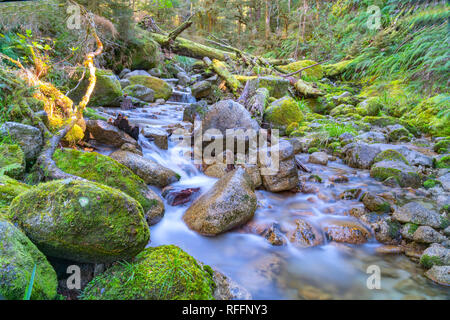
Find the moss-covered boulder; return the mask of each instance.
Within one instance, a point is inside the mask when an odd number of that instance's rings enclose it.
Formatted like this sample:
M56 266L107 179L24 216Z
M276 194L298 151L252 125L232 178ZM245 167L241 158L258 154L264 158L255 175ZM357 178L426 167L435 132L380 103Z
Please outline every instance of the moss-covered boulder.
M15 144L0 144L0 174L2 173L16 179L20 179L24 173L25 167L25 157L23 152L19 145Z
M118 77L110 70L100 69L96 69L96 76L97 78L95 88L89 102L89 105L97 107L98 106L104 106L119 107L123 93ZM85 93L89 83L89 70L87 70L84 79L76 90L72 92L69 96L75 103L79 103ZM82 75L84 69L80 68L74 73L73 77L74 85L78 82Z
M310 60L300 60L287 65L281 66L278 68L288 73L292 73L304 68L307 67L317 64L317 62ZM302 75L311 78L319 79L323 78L324 74L323 68L322 65L317 65L315 66L310 68L303 71L302 70Z
M450 151L450 138L446 138L442 140L441 140L438 142L433 146L433 150L438 153L441 154L449 153Z
M445 156L441 156L434 159L434 166L437 168L441 169L450 168L450 155L443 155Z
M273 97L277 99L281 98L289 94L289 90L290 84L288 80L284 78L280 77L267 76L265 77L259 77L251 79L249 86L252 88L266 88L269 92L270 97Z
M406 187L419 188L421 185L421 179L419 175L416 170L412 167L400 161L385 160L376 163L372 166L370 172L370 176L380 181L384 181L390 178L394 178L401 187Z
M154 92L153 90L149 88L142 85L136 84L134 85L130 85L124 88L124 93L125 93L129 96L133 97L146 102L153 102L155 101Z
M12 138L11 139L20 146L24 153L26 162L31 163L36 159L40 152L43 145L43 140L42 135L39 129L35 127L21 123L13 122L4 122L0 127L0 136Z
M161 66L161 61L163 61L163 57L161 49L158 43L154 41L150 35L146 31L139 29L135 29L136 33L130 40L129 44L131 65L129 66L133 70L142 69L147 70Z
M319 89L314 86L313 83L305 81L301 79L299 79L294 85L294 87L299 94L305 97L309 98L313 98L318 97L324 95L324 93Z
M29 190L31 187L7 176L0 174L0 208L7 207L12 201L16 197L20 194Z
M31 278L34 266L36 266L35 276L30 299L35 300L43 300L54 299L57 293L57 277L54 270L47 260L43 253L17 228L10 222L0 216L0 296L10 300L22 300Z
M133 198L118 190L97 183L69 179L54 181L42 184L16 197L10 205L9 212L13 222L17 223L26 234L46 255L80 262L95 263L106 263L122 259L128 259L133 257L145 248L149 241L150 235L141 205Z
M191 256L176 246L169 245L144 249L131 263L118 263L93 279L84 290L81 296L82 300L212 300L215 287L212 269L199 263Z
M243 168L238 168L227 174L214 184L211 190L208 191L197 199L189 208L184 215L183 219L190 228L204 235L212 236L217 235L244 224L252 218L256 209L257 200L254 191L254 185L250 177Z
M154 99L163 99L167 100L171 97L173 90L171 86L168 83L161 79L152 76L138 75L128 77L128 79L132 85L141 85L151 89L154 91Z
M141 205L148 219L153 220L158 217L161 218L164 212L164 206L160 197L148 187L144 181L132 172L129 168L109 157L93 152L86 152L70 149L56 150L53 158L57 166L65 172L78 176L91 181L97 182L122 191L137 200Z
M288 97L284 97L280 99L275 101L269 105L264 114L264 120L268 122L272 127L284 130L292 123L301 123L304 117L302 111L299 107L297 103L293 98Z
M333 64L323 65L323 71L325 76L328 77L335 77L340 75L346 71L348 66L354 60L346 60Z
M409 164L407 160L402 154L395 150L389 149L387 150L385 150L380 153L375 157L373 162L375 163L383 161L400 161L406 164L406 165L410 165Z

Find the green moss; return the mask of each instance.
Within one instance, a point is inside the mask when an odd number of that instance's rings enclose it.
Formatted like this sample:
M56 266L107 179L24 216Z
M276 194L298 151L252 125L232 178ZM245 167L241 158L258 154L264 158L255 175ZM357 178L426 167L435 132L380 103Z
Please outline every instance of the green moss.
M94 109L88 107L86 108L85 108L83 112L83 116L88 118L91 120L102 120L107 121L108 119L98 114L98 112Z
M393 125L399 123L399 120L395 118L387 116L367 116L362 119L365 122L375 126L384 127L391 125Z
M398 221L392 220L388 220L387 222L389 230L388 231L390 237L394 239L398 239L400 237L400 233L401 225Z
M93 279L87 286L80 297L84 300L212 300L215 286L212 277L212 269L207 266L202 267L196 260L178 247L171 245L144 249L131 263L117 264Z
M430 256L426 254L425 254L421 256L420 261L421 265L428 269L435 265L440 266L444 265L443 264L443 263L439 257L435 256Z
M448 155L441 157L439 160L435 160L435 167L438 168L450 168L450 156Z
M433 148L434 151L440 154L444 154L449 152L450 150L450 139L444 139L435 144Z
M148 243L150 236L147 223L141 205L134 199L121 191L97 183L91 182L67 179L54 181L41 184L21 194L13 200L9 208L9 214L12 218L33 242L47 255L81 262L98 263L106 263L122 259L128 259L133 257L143 249Z
M13 178L19 179L23 175L25 168L25 156L22 150L19 145L15 144L0 144L0 174L5 174Z
M317 64L317 62L310 60L300 60L302 61L297 61L287 65L281 66L278 68L288 73L292 73L297 71L301 69L312 65ZM321 65L317 65L317 66L304 70L302 73L303 76L307 76L309 78L319 79L323 78L324 74L323 69Z
M313 147L308 149L308 153L311 154L315 152L317 152L320 150L316 147Z
M148 188L144 181L136 175L128 168L109 157L93 152L86 152L70 149L56 150L53 158L57 166L63 171L83 178L92 181L97 182L122 191L137 200L142 206L145 212L149 211L153 206L152 199L147 196Z
M440 182L436 180L433 179L430 179L426 180L423 184L423 185L426 189L430 189L440 184Z
M55 272L45 257L29 239L17 228L11 223L0 216L0 295L7 299L14 300L22 300L31 277L34 266L36 265L36 272L31 295L31 300L37 300L54 299L57 293L57 277Z
M7 176L0 174L0 208L7 207L12 201L16 197L20 194L29 190L30 186L19 182Z
M413 235L417 229L418 229L419 225L412 223L407 223L406 226L408 228L407 230L408 234Z
M272 124L276 128L285 128L293 123L298 123L302 122L303 118L303 114L296 101L289 97L284 97L272 103L265 112L264 115L265 120Z
M396 150L388 149L390 150L386 150L380 153L375 157L374 162L375 163L387 160L388 161L400 161L408 165L410 165L409 164L406 158Z
M128 78L132 85L137 84L142 85L151 89L155 92L155 99L163 99L167 100L171 97L173 90L171 86L168 83L161 79L150 76L140 75L135 75L137 76L132 76Z
M441 216L440 227L442 229L443 229L447 228L450 224L450 220L447 218Z

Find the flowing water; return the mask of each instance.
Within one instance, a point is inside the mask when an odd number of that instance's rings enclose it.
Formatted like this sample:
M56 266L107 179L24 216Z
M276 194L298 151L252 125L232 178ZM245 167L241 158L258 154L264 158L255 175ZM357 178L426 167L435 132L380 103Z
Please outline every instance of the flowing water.
M288 242L286 246L273 246L264 237L244 232L241 228L215 237L204 237L189 229L181 218L191 203L179 206L171 206L165 201L165 217L157 224L151 227L151 246L175 244L199 260L219 270L247 289L255 299L436 299L449 299L449 289L436 285L424 277L422 268L403 255L388 255L377 254L375 250L380 244L373 239L364 245L347 245L331 243L316 247L299 250ZM309 168L323 179L324 183L310 183L315 190L312 194L296 193L282 193L278 194L257 190L258 208L252 223L257 224L277 223L282 227L291 225L292 221L300 217L316 225L327 219L339 219L350 220L355 219L343 214L353 205L362 204L354 200L336 200L342 191L352 188L360 188L377 192L390 192L390 189L370 178L367 170L357 170L344 165L339 159L329 163L327 167L308 164ZM169 150L161 150L141 135L140 142L143 148L144 156L176 171L182 178L173 186L184 188L201 188L200 193L209 190L217 179L209 178L201 172L188 160L180 155L187 149L180 148L175 141L169 141ZM167 104L125 111L117 109L104 110L112 116L122 113L128 116L130 122L143 126L148 125L160 128L165 128L182 122L183 109L186 104L179 102L168 102ZM367 289L367 280L370 275L366 271L370 265L377 265L381 271L381 289ZM334 175L344 175L349 178L349 182L336 184L328 183L328 177ZM183 101L192 102L192 97L182 97ZM108 154L113 150L101 149L102 153Z

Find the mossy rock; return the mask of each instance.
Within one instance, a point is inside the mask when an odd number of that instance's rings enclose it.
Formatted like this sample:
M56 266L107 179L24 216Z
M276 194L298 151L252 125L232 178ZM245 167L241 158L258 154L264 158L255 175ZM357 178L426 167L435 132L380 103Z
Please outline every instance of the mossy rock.
M153 90L155 99L162 99L166 100L170 98L172 94L173 90L169 84L163 80L155 77L142 75L135 75L137 76L132 76L128 78L128 79L132 85L138 84L144 86Z
M84 290L81 296L82 300L212 300L215 286L212 276L212 271L210 267L201 265L191 256L173 244L145 249L129 263L124 262L115 265L93 279Z
M19 145L15 144L0 144L0 174L2 173L13 178L17 179L21 178L25 170L25 156L22 150Z
M308 67L318 63L317 62L310 60L300 60L287 65L281 66L278 68L288 73L292 73L304 68ZM302 76L306 76L309 78L319 79L323 78L324 74L323 68L320 64L311 68L302 71Z
M96 76L97 78L95 87L88 105L97 107L102 106L119 107L123 93L120 83L116 75L111 70L101 69L96 69ZM68 96L76 103L79 103L83 97L89 84L88 80L90 75L89 70L87 70L84 79L76 90ZM72 78L74 87L77 84L82 75L84 68L78 68Z
M362 119L362 121L363 121L370 124L374 126L385 127L390 125L394 125L399 123L399 120L395 118L387 116L367 116Z
M440 154L444 154L449 152L450 150L450 139L446 138L436 143L433 148L434 151Z
M303 113L294 99L289 97L284 97L270 104L270 106L266 110L264 114L264 119L268 122L275 128L284 130L292 123L301 123L303 119Z
M440 181L433 179L430 179L426 180L423 184L424 188L426 189L430 189L435 187L436 186L441 185Z
M10 222L0 216L0 296L10 300L21 300L23 299L35 265L36 267L36 272L30 299L35 300L45 300L54 299L57 293L57 277L54 270L47 260L43 253L17 228Z
M374 163L380 162L383 161L400 161L408 165L409 165L409 163L405 157L397 151L396 150L388 149L378 154L374 159Z
M57 166L65 172L78 176L87 180L93 181L122 191L135 199L140 203L146 214L154 210L165 210L160 198L151 190L148 187L143 180L133 173L130 169L111 158L94 152L85 152L72 149L56 150L53 158Z
M251 88L266 88L269 92L270 97L275 97L273 98L279 99L289 94L289 90L290 84L288 80L280 77L267 76L265 77L260 77L250 80L250 84L249 84Z
M408 187L417 188L422 185L420 176L415 169L400 161L383 160L374 164L371 168L370 172L370 176L380 181L385 181L388 179L394 178L401 187Z
M16 197L20 194L29 190L31 187L16 180L4 175L0 174L0 208L7 207L12 201Z
M349 65L353 60L346 60L333 64L323 65L323 71L325 76L328 77L335 77L340 75L345 72L347 68Z
M130 56L131 64L130 66L131 70L147 70L160 67L163 57L161 49L158 43L151 38L146 32L139 29L135 29L138 31L137 33L130 42L130 49L131 53Z
M9 208L9 213L13 222L19 226L40 250L49 256L87 263L107 263L123 259L128 259L133 257L143 250L150 240L150 234L141 205L134 199L121 191L93 182L65 179L41 184L20 195L13 200Z

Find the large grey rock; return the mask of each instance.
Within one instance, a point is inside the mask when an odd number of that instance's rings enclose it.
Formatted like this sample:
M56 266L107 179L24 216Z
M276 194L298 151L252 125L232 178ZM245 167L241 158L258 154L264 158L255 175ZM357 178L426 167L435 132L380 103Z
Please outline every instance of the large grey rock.
M128 143L133 145L137 145L137 141L123 131L118 128L117 127L102 120L87 120L86 123L86 132L92 136L97 142L109 145L116 147L121 147L123 144Z
M409 132L406 128L399 124L395 124L387 127L388 134L389 140L394 142L399 141L409 141Z
M403 223L412 223L420 225L430 226L434 228L439 228L442 222L441 217L433 208L425 207L422 203L416 202L410 202L397 209L393 214L393 218Z
M366 132L355 137L356 140L359 140L370 143L386 143L387 141L387 139L384 134L380 133L381 132L369 131L371 132Z
M224 100L216 103L207 110L203 118L202 127L203 132L209 129L216 129L223 133L225 133L227 129L251 129L258 130L259 126L256 121L252 119L250 113L240 104L232 100Z
M183 218L189 227L203 235L212 236L222 233L239 226L245 223L251 219L256 211L257 201L254 191L254 186L249 175L241 167L230 172L214 184L211 190L208 191L197 199L189 208L184 215Z
M440 243L446 240L446 237L438 232L432 228L428 226L419 226L415 232L414 231L413 240L415 241L423 243Z
M279 147L279 158L261 157L261 153L258 159L261 170L261 175L264 187L269 191L274 192L278 192L290 190L296 187L299 182L298 172L295 160L295 156L293 151L293 147L291 143L285 140L280 140L278 147ZM271 160L278 161L278 170L271 170L274 164ZM273 148L268 148L269 153Z
M441 285L448 286L450 286L450 266L434 266L424 274L429 278L429 279Z
M14 141L19 144L24 153L27 162L34 161L37 157L42 149L43 143L43 139L40 130L32 126L14 122L5 122L0 128L0 132L3 136L7 135L11 136Z
M184 87L188 85L190 81L190 77L188 76L186 72L178 72L176 76L178 78L179 82L178 84Z
M422 254L420 259L420 263L426 268L430 268L434 265L450 265L450 249L447 248L438 243L434 243L427 248Z
M145 127L142 131L142 134L147 138L154 142L157 147L161 149L166 150L168 149L168 134L165 130L154 127L153 127L147 126L149 127Z
M450 172L449 172L436 179L439 181L440 181L442 186L445 191L450 192Z
M114 151L110 156L111 158L126 166L138 176L147 184L159 187L164 187L174 182L178 181L179 177L175 172L151 160L134 153L122 150Z
M257 77L259 78L249 80L249 86L256 89L259 88L267 88L271 97L274 97L278 99L290 94L289 93L289 89L290 85L289 80L279 77L267 76L265 77Z
M323 152L313 152L309 157L308 163L309 162L314 164L325 165L323 166L327 165L328 161L328 157L327 153Z
M194 84L191 89L192 91L192 95L197 99L205 98L209 96L211 93L211 91L212 87L210 82L203 80L205 81L201 81Z
M129 72L123 75L123 78L126 79L127 79L133 76L151 76L147 71L143 70L135 70L131 72Z

